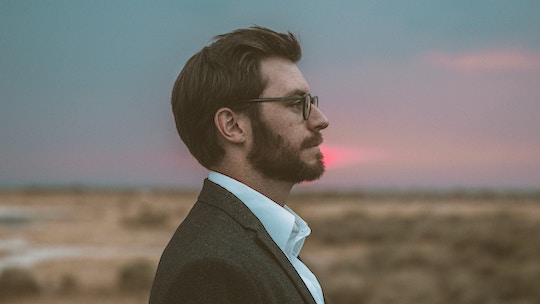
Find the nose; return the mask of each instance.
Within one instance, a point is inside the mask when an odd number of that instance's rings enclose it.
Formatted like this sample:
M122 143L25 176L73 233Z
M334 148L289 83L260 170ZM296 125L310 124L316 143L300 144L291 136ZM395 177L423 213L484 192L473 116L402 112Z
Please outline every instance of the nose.
M310 115L308 119L309 128L315 131L319 131L328 127L329 126L329 122L327 118L320 109L315 106L312 106Z

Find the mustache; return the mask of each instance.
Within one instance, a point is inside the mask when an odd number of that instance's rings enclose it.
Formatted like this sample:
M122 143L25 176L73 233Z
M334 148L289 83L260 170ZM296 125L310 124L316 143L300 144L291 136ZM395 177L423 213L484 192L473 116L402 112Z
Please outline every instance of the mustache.
M319 133L315 133L313 136L308 138L303 141L301 147L302 149L306 149L312 147L322 144L323 140L323 138L321 134Z

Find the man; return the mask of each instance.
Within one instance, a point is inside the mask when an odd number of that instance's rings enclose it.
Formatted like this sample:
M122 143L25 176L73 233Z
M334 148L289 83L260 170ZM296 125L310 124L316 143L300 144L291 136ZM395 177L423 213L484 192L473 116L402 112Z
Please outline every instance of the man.
M323 140L320 131L328 126L328 120L318 108L318 98L310 95L310 88L296 64L301 56L301 49L294 35L279 33L260 27L252 27L217 36L212 43L188 60L173 88L172 106L179 135L195 158L210 171L196 203L176 232L162 255L150 297L150 303L325 303L322 290L315 276L297 256L310 229L304 221L284 204L294 184L319 178L325 170L319 146Z

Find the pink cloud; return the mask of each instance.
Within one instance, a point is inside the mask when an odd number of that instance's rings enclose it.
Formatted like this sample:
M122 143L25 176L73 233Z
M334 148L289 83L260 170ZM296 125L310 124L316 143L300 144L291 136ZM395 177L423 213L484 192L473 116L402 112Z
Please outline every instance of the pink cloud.
M320 148L324 156L324 161L327 168L334 168L355 165L361 163L367 163L383 161L389 157L389 153L380 149L372 148L358 148L338 146L334 146L322 145Z
M462 71L519 71L536 70L540 69L540 52L536 52L519 49L490 49L492 50L474 51L457 54L453 54L445 52L433 52L427 55L428 61L435 64L449 68Z

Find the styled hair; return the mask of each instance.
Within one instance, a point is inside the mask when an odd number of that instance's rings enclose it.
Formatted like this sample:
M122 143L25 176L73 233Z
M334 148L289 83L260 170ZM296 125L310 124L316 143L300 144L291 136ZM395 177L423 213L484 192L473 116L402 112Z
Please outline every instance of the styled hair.
M190 58L186 63L175 82L172 93L172 109L175 119L177 131L191 153L201 165L209 169L220 162L224 155L224 151L219 143L214 122L214 116L217 110L223 107L233 107L240 101L260 97L266 86L266 81L260 74L260 63L262 59L270 57L278 57L287 59L293 62L298 62L301 57L301 47L293 33L279 33L263 27L255 26L246 29L239 29L229 33L216 36L212 42ZM248 110L244 109L253 120L254 112L258 113L258 105L250 104Z

